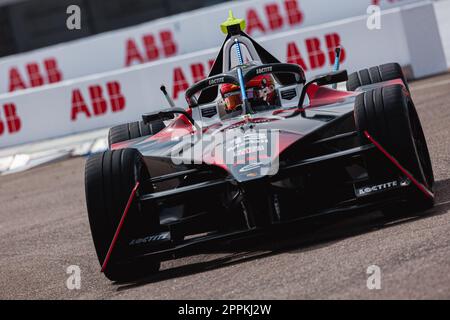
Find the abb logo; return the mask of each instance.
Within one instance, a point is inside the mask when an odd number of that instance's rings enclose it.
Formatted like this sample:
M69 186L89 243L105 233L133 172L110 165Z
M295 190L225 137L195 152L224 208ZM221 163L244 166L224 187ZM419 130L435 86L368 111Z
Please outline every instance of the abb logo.
M106 83L106 88L107 96L106 99L101 85L93 85L88 87L90 101L92 106L89 109L80 89L75 89L72 91L71 106L71 120L76 121L79 114L84 114L87 118L104 115L107 111L108 107L108 102L112 112L118 112L124 110L126 105L126 101L124 96L121 92L120 82L115 81Z
M173 99L177 99L180 93L184 93L189 87L189 84L183 71L182 67L175 67L173 70L173 78L172 95ZM205 78L208 72L214 64L214 59L208 61L208 65L207 69L203 63L195 63L190 65L189 68L193 82L194 83L199 81Z
M35 62L28 63L25 67L26 71L25 75L20 73L17 67L12 67L9 71L9 84L8 88L9 92L24 89L30 87L36 87L41 86L45 84L58 82L62 80L62 73L58 67L56 58L49 58L44 60L41 66Z
M258 14L256 10L251 8L247 10L246 15L246 20L247 24L246 31L250 36L256 29L265 34L268 31L274 31L280 29L285 25L294 26L300 25L303 21L303 12L301 11L297 0L285 0L283 3L285 15L281 15L281 10L278 3L274 3L265 5L264 8L265 15L268 22L267 26L262 22L261 18Z
M295 42L289 42L287 45L287 57L286 61L289 63L294 63L300 65L305 71L317 69L325 66L327 62L327 57L329 65L333 65L335 58L335 48L341 45L341 41L340 36L336 33L329 34L325 34L324 40L326 49L323 49L323 44L319 38L315 37L305 39L305 48L306 46L308 60L304 59L304 55L300 51ZM343 62L346 58L346 52L344 48L341 48L340 62ZM305 63L307 60L310 64Z
M326 64L333 65L335 57L335 48L341 45L341 41L340 37L337 33L325 34L323 41L319 38L315 37L308 38L304 40L306 52L302 53L296 42L288 42L286 52L286 61L289 63L294 63L300 65L305 71L318 69L324 67ZM187 79L186 74L182 67L176 67L173 69L172 80L172 95L173 99L176 99L188 89L190 85ZM206 67L203 63L194 63L189 66L188 70L193 81L192 84L203 79L207 76L207 73L211 68L215 60L209 60ZM343 62L346 58L346 50L342 47L340 61Z
M10 134L17 133L21 128L21 121L18 115L17 116L17 112L15 104L11 103L7 103L3 105L3 113L2 115L0 111L0 136L7 132Z
M167 57L174 56L177 52L177 45L174 40L172 32L168 30L159 32L159 40L162 48L159 48L156 42L155 38L153 34L149 34L143 35L141 41L144 48L144 52L141 52L138 47L135 40L131 38L127 39L126 44L126 58L125 65L129 66L134 63L141 63L158 59L162 56Z

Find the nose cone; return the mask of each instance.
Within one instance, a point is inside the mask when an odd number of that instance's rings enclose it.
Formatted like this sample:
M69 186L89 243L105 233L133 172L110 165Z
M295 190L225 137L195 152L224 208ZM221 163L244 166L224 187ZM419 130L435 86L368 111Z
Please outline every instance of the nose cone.
M204 161L209 164L219 166L227 171L239 182L243 182L275 175L279 172L279 156L285 149L301 138L301 135L272 129L264 129L244 131L237 129L235 130L229 130L223 133L214 135L214 141L210 144L203 157Z

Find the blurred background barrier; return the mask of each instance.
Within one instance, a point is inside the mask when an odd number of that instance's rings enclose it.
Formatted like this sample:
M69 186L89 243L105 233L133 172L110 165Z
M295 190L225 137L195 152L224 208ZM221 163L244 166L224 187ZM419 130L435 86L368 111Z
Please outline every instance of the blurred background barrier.
M217 52L217 47L160 61L62 82L50 86L0 95L0 124L3 128L0 138L0 147L4 147L89 131L139 119L141 114L168 107L158 87L164 83L177 106L186 107L184 92L190 85L206 76L212 61ZM432 4L427 2L384 11L382 15L382 28L378 30L369 30L366 26L366 16L358 17L307 28L280 33L260 38L260 43L282 61L297 63L303 67L309 77L331 70L334 60L334 49L338 44L343 47L342 67L351 71L388 62L395 61L411 70L413 77L423 77L446 71L447 66Z
M106 0L0 0L0 32L4 31L9 37L5 38L1 37L0 56L23 52L108 31L123 28L156 19L228 1L225 0ZM77 32L66 29L66 9L70 4L79 6L83 14L83 29Z
M435 12L439 27L440 34L445 53L446 53L447 64L450 69L450 0L441 0L434 3Z
M369 5L376 3L384 10L417 2L420 0L345 0L333 1L332 6L328 0L253 0L228 2L214 6L148 22L153 19L223 1L219 0L107 0L29 0L14 3L9 6L0 7L0 56L45 47L40 49L7 57L0 58L0 93L10 92L54 83L96 73L114 70L137 64L153 61L215 47L220 45L223 38L218 27L219 23L227 17L229 8L233 10L236 16L246 18L247 24L246 30L253 38L311 26L366 14ZM66 8L73 4L81 8L81 30L68 30L66 26ZM98 33L137 24L141 24L123 29L94 35ZM67 43L61 42L78 39Z

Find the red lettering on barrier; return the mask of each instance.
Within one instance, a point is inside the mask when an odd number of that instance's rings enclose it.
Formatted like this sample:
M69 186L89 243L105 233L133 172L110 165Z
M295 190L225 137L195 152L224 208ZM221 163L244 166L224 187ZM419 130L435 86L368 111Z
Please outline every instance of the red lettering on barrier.
M71 120L76 122L78 113L84 113L88 119L91 117L90 113L84 100L80 90L79 89L75 89L72 93L72 101L71 116Z
M335 57L335 48L341 45L340 36L336 33L331 33L333 34L329 34L325 35L326 44L328 51L329 58L330 64L334 63ZM346 56L346 52L344 48L342 47L341 46L340 61L341 62L345 61Z
M284 6L284 11L285 15L282 14L281 9L278 3L270 3L264 6L265 12L265 17L268 22L268 26L264 25L263 21L254 8L249 8L246 13L246 17L247 25L246 32L251 35L254 30L258 30L263 33L266 33L268 29L273 31L281 29L285 25L296 26L302 24L304 15L300 8L299 4L297 0L286 0L283 2Z
M107 99L104 98L102 85L93 85L88 87L89 94L92 106L92 111L94 116L100 116L107 113L108 106ZM118 112L124 110L126 101L124 96L121 92L120 83L116 81L106 83L107 91L112 112ZM76 121L79 113L85 114L86 118L90 118L92 115L81 93L80 89L74 89L72 93L71 120Z
M139 63L143 63L144 61L135 43L133 39L128 39L126 45L126 61L125 66L129 66L136 61Z
M288 22L291 26L301 24L303 21L303 13L302 13L296 0L286 0L284 3L285 9L287 13L288 21Z
M177 46L173 38L173 35L171 31L165 30L167 31L161 31L160 34L160 39L162 43L165 56L168 57L175 55L177 52Z
M8 103L3 106L6 120L9 133L11 134L20 131L21 127L21 121L17 114L16 107L13 103Z
M188 84L181 68L179 67L178 67L174 69L173 74L173 91L172 95L174 99L177 99L180 92L183 92L188 89L189 85Z
M194 83L199 81L205 78L204 65L201 63L195 63L197 64L192 64L190 67Z
M309 38L305 40L305 45L307 50L309 61L309 69L317 69L323 67L326 63L326 56L325 52L321 48L321 42L319 38ZM345 61L346 57L346 51L341 45L341 41L340 37L337 33L325 34L325 41L330 65L334 64L335 55L334 50L337 46L341 46L341 56L340 60L341 62ZM294 42L289 42L287 45L287 57L286 61L289 63L295 63L299 65L307 72L308 68L296 43Z
M257 13L254 9L250 9L247 11L247 15L246 17L247 23L246 32L250 35L255 29L259 29L261 32L265 33L265 29Z
M378 7L381 3L381 0L373 0L371 1L372 5L377 5ZM385 2L394 3L402 2L402 0L385 0Z
M279 29L283 27L283 18L280 14L278 5L276 3L274 4L269 4L265 6L265 10L269 21L269 26L271 30L275 30Z
M110 101L112 112L116 112L121 111L125 108L125 98L121 92L120 83L116 81L112 82L107 83L107 88L110 99Z
M323 51L321 50L320 45L320 40L317 38L309 38L311 39L306 39L306 45L308 53L310 65L311 69L314 69L319 68L324 66L325 62L325 55Z
M125 66L129 66L134 63L143 63L147 61L152 61L161 58L163 54L166 58L174 55L177 53L178 47L174 39L173 34L170 30L163 30L158 33L161 46L159 47L155 39L155 34L146 34L142 36L142 43L145 50L145 59L143 54L141 53L134 39L127 39L126 46L126 53Z
M44 81L42 75L40 74L39 67L37 64L38 63L30 63L26 65L26 68L29 76L31 88L32 87L42 86L44 83Z
M94 115L98 116L99 115L106 113L107 106L106 101L103 97L102 94L102 90L101 86L97 85L95 85L89 87L89 91L92 103Z
M63 77L61 72L57 66L57 62L55 58L48 58L43 61L44 69L44 74L42 74L38 63L34 62L29 63L25 66L28 76L29 86L27 86L22 76L16 67L12 67L9 71L9 85L8 89L10 93L17 90L25 89L28 87L36 87L44 85L46 83L53 83L61 81Z
M287 57L286 61L289 63L292 63L300 65L305 71L308 70L299 50L295 42L290 42L289 44L288 42L287 53Z
M150 61L155 60L159 58L159 52L157 47L155 43L155 40L153 36L154 35L148 34L143 37L143 42L144 44L147 57L147 60Z
M45 60L44 59L44 63L45 69L47 73L47 82L50 83L54 83L62 81L62 74L57 65L57 62L55 58L50 58Z
M4 122L2 119L2 113L0 109L0 136L4 134L6 130L9 134L13 134L16 133L20 131L22 127L22 122L17 112L16 104L12 103L5 103L3 106Z
M27 87L26 86L20 74L16 68L11 68L9 74L9 92L15 91L16 90L24 89Z

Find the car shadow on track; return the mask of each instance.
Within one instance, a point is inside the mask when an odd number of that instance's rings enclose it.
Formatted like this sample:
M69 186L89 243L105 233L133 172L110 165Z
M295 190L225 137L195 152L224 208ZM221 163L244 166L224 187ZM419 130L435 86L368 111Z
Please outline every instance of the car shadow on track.
M208 261L203 261L174 267L162 270L156 274L127 283L116 283L118 291L130 289L148 284L191 275L228 266L242 263L275 255L286 252L296 253L309 251L331 245L332 243L373 231L448 213L450 209L450 179L435 182L436 205L428 211L402 217L387 217L379 212L371 212L364 214L343 216L329 216L314 220L313 222L291 230L287 229L280 233L248 240L239 240L203 253L214 254L226 254L222 256Z

